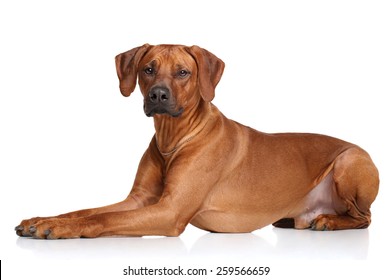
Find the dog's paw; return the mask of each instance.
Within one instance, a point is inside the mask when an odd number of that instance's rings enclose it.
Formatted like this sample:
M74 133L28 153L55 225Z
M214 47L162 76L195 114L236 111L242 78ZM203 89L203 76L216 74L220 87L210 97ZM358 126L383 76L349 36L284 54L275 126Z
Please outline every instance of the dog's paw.
M81 237L77 234L79 227L79 223L70 220L74 220L72 219L48 218L43 218L38 217L30 219L24 220L19 225L15 227L16 235L23 237L31 237L39 239L49 239L68 238Z
M18 236L23 237L32 237L32 235L30 232L30 227L35 224L39 221L42 220L47 219L49 218L36 217L35 218L27 219L22 221L19 225L15 227L15 231Z
M42 239L58 239L73 238L77 238L81 237L82 230L83 228L82 224L79 219L63 218L49 218L51 219L40 220L34 224L29 227L29 232L33 238Z
M329 230L333 230L335 229L335 225L334 218L337 216L335 215L326 214L322 214L318 216L311 222L310 227L312 230L323 231Z
M24 223L23 227L22 225L16 227L17 234L21 236L29 236L38 239L64 239L86 237L90 237L90 238L99 236L102 232L103 226L94 219L89 218L53 218L39 219L34 222L36 223Z

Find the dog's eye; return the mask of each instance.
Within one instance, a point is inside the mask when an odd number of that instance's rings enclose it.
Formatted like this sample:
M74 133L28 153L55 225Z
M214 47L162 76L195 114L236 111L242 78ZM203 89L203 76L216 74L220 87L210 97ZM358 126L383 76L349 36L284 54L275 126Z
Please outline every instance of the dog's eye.
M186 70L181 70L178 72L178 76L181 77L185 77L190 73Z
M148 75L150 75L154 74L154 71L152 67L148 67L144 69L144 73Z

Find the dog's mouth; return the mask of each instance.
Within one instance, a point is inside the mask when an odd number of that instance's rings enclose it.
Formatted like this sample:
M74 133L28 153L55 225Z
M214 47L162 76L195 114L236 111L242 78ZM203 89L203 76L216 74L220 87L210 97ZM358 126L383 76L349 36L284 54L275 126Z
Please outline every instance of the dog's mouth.
M144 109L146 116L151 117L152 117L156 114L166 114L172 117L174 117L176 118L181 116L184 111L184 110L182 107L178 110L177 111L166 108L162 106L155 106L151 108L148 108L151 106L146 106L145 104Z

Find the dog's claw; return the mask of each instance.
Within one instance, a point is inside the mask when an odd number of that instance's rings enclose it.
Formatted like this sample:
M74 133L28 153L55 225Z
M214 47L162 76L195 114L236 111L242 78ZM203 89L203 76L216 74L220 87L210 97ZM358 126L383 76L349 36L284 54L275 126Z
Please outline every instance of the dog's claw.
M15 227L15 230L17 235L22 237L22 236L26 235L24 233L24 227L21 225L19 225Z
M24 227L20 225L19 225L15 227L15 231L23 231Z
M317 225L316 219L314 220L310 223L310 229L316 231L325 231L329 230L327 224L323 224L322 226L318 228Z
M51 231L52 230L48 229L44 231L44 235L47 236L49 236L51 232Z

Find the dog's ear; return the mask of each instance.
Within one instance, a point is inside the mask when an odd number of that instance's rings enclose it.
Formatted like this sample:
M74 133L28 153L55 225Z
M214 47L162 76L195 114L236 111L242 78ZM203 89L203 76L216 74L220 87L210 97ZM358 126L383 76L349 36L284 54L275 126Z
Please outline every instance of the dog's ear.
M137 47L130 50L126 52L120 54L115 57L116 67L117 74L120 82L120 90L123 96L128 97L134 90L136 85L138 65L141 59L144 55L150 48L151 46L147 44L142 45L144 46Z
M219 82L223 73L225 65L224 62L217 57L213 54L206 50L197 46L193 46L189 48L188 47L188 51L196 61L198 69L198 81L201 95L204 100L209 102L214 99L215 93L215 88Z

